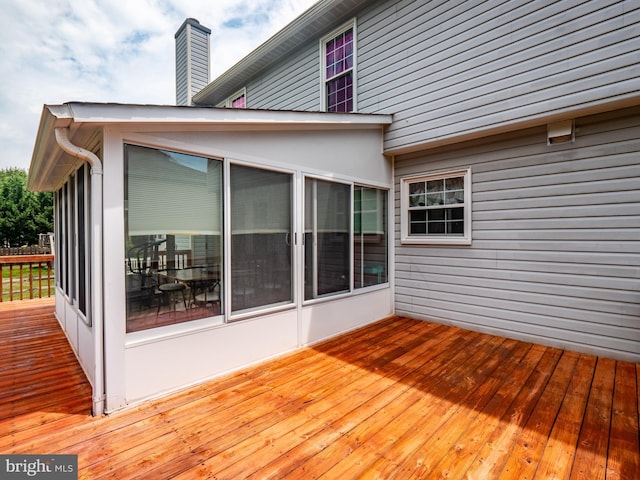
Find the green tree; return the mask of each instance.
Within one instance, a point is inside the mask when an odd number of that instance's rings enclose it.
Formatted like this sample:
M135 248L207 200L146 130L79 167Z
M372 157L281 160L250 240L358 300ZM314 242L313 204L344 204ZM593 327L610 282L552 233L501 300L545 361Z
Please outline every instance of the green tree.
M31 192L26 189L27 172L18 168L0 169L0 243L3 245L8 243L12 246L34 245L38 243L38 234L53 231L53 195L48 192Z

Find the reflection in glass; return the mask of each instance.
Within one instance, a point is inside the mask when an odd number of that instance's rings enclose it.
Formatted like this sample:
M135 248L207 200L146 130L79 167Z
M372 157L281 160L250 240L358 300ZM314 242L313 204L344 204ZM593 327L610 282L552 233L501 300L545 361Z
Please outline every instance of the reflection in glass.
M387 227L387 191L360 186L354 186L354 289L388 282L387 266L388 262Z
M408 230L410 235L464 235L464 204L465 200L464 183L464 176L457 176L409 183L409 203Z
M202 157L125 144L125 247L127 332L135 331L217 315L222 312L222 162Z
M411 207L424 206L426 202L424 192L425 194L425 182L418 182L409 184L409 199Z
M234 312L265 306L292 302L292 176L288 174L232 164L230 173L231 197L231 286L232 298L231 307Z
M311 299L326 295L350 291L350 185L307 178L305 184L305 299Z

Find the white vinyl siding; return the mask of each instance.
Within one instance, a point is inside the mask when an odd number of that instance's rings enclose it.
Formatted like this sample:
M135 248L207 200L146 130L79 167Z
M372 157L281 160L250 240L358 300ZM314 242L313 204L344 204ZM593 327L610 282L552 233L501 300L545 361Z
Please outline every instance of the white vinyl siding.
M188 59L186 37L185 40L176 43L176 50L175 54L176 58L176 105L188 105L189 101L190 101L188 87Z
M435 319L464 327L566 348L636 361L640 360L640 298L637 291L640 274L640 139L640 108L576 119L576 143L548 146L546 142L546 126L397 158L396 163L396 313L422 318ZM444 170L470 165L473 171L473 245L466 247L400 245L400 209L399 186L401 177L424 171L425 167Z
M193 95L201 89L205 87L209 82L209 67L208 63L209 55L209 39L208 35L194 28L191 33L192 37L192 49L191 53L192 61L191 68L193 91Z

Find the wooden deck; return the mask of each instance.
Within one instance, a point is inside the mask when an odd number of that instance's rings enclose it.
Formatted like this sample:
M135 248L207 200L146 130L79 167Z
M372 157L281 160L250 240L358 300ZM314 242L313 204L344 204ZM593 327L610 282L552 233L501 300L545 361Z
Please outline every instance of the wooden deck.
M66 453L79 455L80 478L219 479L336 479L359 478L396 479L458 478L479 479L507 478L640 479L638 396L640 364L619 362L403 318L393 318L310 348L110 416L93 418L89 415L91 391L53 316L51 302L34 301L0 309L0 453Z

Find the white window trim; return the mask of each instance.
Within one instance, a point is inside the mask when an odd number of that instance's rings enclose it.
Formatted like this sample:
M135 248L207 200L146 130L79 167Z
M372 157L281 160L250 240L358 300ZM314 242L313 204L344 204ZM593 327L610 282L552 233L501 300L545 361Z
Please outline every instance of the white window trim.
M232 102L239 97L244 96L245 100L245 110L247 107L247 98L246 87L244 87L237 91L218 104L217 107L226 108L232 108Z
M353 66L351 70L353 83L353 109L350 113L357 113L357 62L357 39L356 18L353 19L334 30L320 40L319 48L320 58L320 73L321 111L327 111L327 96L326 85L327 81L326 76L326 43L345 31L351 28L353 29Z
M471 215L472 209L472 197L471 168L454 170L405 176L400 178L400 199L401 243L411 245L471 245L472 241ZM464 176L465 189L464 194L464 236L430 235L409 235L408 223L409 215L409 185L411 182L460 176Z

